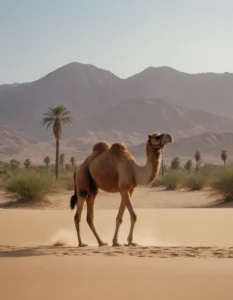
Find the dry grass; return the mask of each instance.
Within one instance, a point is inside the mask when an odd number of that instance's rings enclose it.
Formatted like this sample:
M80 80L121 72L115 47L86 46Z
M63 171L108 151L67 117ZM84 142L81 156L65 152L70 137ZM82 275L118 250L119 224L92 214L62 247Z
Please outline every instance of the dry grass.
M221 169L218 173L216 173L212 181L211 186L213 190L212 196L218 196L222 197L223 200L227 202L229 201L233 201L233 168L231 167L224 170Z
M31 170L29 171L25 170L10 176L6 181L3 186L3 188L7 194L10 199L13 200L8 203L9 206L13 205L16 206L20 205L24 206L29 204L30 205L40 206L41 205L48 204L48 199L47 201L46 196L54 192L55 191L54 186L54 177L51 172L43 171L37 171Z

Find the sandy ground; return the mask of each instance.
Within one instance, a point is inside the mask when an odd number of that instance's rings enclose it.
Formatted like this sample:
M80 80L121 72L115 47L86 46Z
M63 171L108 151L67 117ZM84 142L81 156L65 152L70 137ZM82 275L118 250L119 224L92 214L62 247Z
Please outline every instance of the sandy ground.
M85 221L86 211L83 212L81 227L83 240L90 245L86 248L77 248L77 241L73 218L74 212L67 209L70 194L56 196L60 203L57 208L39 210L33 209L0 209L0 299L9 300L17 298L21 300L42 299L120 299L173 299L204 299L233 299L233 210L229 208L185 208L188 201L190 207L194 207L198 203L202 206L209 202L206 192L191 193L154 191L153 198L148 189L136 191L134 198L134 204L138 219L135 229L134 240L141 246L112 248L111 243L119 201L118 195L101 194L96 205L95 222L97 230L102 238L110 246L98 247L94 238ZM126 243L129 227L129 216L126 211L119 235L119 243ZM59 241L64 243L64 247L56 247L52 245ZM155 204L157 200L157 209Z

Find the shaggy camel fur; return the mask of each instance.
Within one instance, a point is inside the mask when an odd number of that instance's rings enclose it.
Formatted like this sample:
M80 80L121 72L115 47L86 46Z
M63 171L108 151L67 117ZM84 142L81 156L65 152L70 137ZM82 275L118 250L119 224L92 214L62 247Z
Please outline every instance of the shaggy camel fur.
M78 239L79 247L88 246L81 241L80 228L81 215L85 201L87 205L87 222L98 242L99 246L108 245L103 242L97 233L93 222L94 218L94 202L99 188L104 191L112 193L120 192L121 198L121 202L116 220L116 226L113 241L113 246L121 246L118 242L118 235L119 229L126 206L130 214L131 224L128 239L128 245L137 245L133 242L133 232L137 217L132 206L130 199L134 190L137 185L146 185L154 181L158 175L160 169L162 154L162 148L167 144L172 142L172 137L168 134L153 133L148 136L148 140L146 146L147 161L144 167L137 165L133 157L122 143L115 143L111 145L104 142L99 142L94 145L91 154L87 157L74 174L75 192L70 201L70 206L72 210L77 203L77 210L74 218Z

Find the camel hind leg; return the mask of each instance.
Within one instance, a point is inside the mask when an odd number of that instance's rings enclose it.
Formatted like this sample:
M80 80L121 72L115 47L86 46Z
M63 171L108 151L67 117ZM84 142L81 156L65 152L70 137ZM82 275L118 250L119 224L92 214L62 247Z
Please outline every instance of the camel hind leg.
M89 197L87 199L87 217L86 219L89 226L95 237L96 238L99 245L100 246L104 246L108 244L106 243L104 243L99 236L95 228L94 223L94 207L95 197L97 197L93 195L89 195Z
M80 247L88 246L87 245L83 243L81 238L80 229L81 215L85 201L88 203L88 211L90 211L88 219L88 223L91 228L94 228L93 222L91 222L92 218L93 212L91 214L91 201L87 201L91 199L96 196L98 192L98 188L91 176L89 172L88 166L86 164L82 164L77 172L74 173L74 184L75 186L74 191L74 195L71 197L70 202L70 209L74 209L75 205L77 205L77 210L75 215L74 218L77 234L79 246Z
M77 210L75 216L74 215L74 220L76 228L78 240L79 247L86 247L87 245L82 242L80 230L81 215L83 208L85 202L87 198L87 195L79 195L77 203Z

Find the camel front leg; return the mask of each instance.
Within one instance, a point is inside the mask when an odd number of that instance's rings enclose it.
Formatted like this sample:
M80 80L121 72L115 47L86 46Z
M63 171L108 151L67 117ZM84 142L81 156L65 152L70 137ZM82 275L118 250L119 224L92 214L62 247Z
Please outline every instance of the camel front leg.
M106 243L104 243L100 238L95 228L94 223L94 207L95 197L93 196L89 196L87 199L87 217L86 219L89 226L93 233L96 238L99 245L100 246L104 246L108 244Z
M122 197L129 212L130 216L131 223L130 230L127 240L128 242L127 246L133 245L131 246L136 246L137 244L132 242L133 240L133 233L136 221L137 221L137 218L136 213L135 213L130 200L130 193L126 190L121 190L120 193Z
M120 246L121 246L118 242L118 234L120 226L122 222L123 215L126 207L126 204L123 198L122 197L121 201L117 217L116 218L116 226L114 235L113 240L113 246L117 247Z
M77 209L76 213L74 217L75 226L76 226L77 235L78 239L79 247L86 247L87 245L83 243L82 242L80 231L81 214L83 209L84 201L85 203L86 198L80 197L79 195L77 203Z

